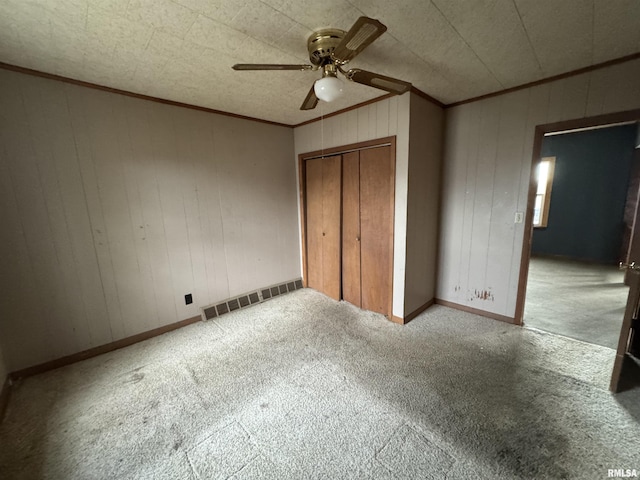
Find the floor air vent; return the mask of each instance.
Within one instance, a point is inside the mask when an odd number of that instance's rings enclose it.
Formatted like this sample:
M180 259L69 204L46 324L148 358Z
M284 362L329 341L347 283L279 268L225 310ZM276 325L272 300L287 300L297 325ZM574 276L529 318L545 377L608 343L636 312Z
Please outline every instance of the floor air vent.
M217 315L215 306L211 306L213 307L210 307L203 309L203 314L204 312L205 319L210 319L216 317Z
M205 320L211 319L238 309L245 308L255 304L260 303L271 298L291 292L295 290L303 288L302 279L296 280L263 288L240 296L229 299L211 306L203 307L202 313Z
M229 309L226 302L224 303L218 304L216 307L218 315L221 315L229 312Z

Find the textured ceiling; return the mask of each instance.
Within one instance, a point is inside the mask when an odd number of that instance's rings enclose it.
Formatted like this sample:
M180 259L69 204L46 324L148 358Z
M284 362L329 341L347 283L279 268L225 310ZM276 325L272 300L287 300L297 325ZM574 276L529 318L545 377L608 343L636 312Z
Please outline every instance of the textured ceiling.
M0 0L0 61L110 87L282 123L295 124L383 95L387 92L356 84L347 84L345 97L330 104L320 102L316 110L303 112L298 109L319 71L235 72L230 67L236 63L308 63L306 39L316 28L333 27L347 30L361 14L375 18L386 24L389 30L349 65L410 81L415 87L444 103L451 103L640 52L640 0L411 0L392 2L385 0L117 0Z

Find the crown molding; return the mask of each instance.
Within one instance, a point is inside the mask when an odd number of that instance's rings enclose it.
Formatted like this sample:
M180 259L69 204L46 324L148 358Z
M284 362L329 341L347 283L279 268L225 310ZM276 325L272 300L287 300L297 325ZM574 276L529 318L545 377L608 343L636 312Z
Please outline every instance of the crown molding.
M640 59L640 52L592 65L553 76L494 92L447 104L445 108L450 108L490 98L501 95L555 81L582 74L635 60Z
M163 104L221 115L252 121L278 126L291 128L292 125L232 113L195 105L152 96L141 94L84 81L27 68L0 62L0 69L7 70L48 79L61 82L107 92L155 102Z

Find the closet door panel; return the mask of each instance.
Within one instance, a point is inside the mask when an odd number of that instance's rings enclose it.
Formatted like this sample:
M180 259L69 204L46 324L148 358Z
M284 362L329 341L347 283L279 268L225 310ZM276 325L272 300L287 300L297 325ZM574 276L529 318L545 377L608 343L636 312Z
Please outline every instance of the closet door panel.
M361 282L362 308L381 313L391 318L392 292L393 236L393 212L395 188L395 168L389 146L368 149L360 151L360 216L361 246Z
M323 238L322 234L323 222L323 186L322 159L307 160L305 164L306 170L306 236L307 286L319 291L323 291L323 269L322 252Z
M359 165L359 151L343 154L343 182L342 199L343 204L342 249L342 284L343 300L361 308L361 284L360 277L361 273L360 256L360 201L359 180L360 176Z
M322 257L323 293L336 300L340 300L341 296L341 170L341 156L334 156L322 159L322 177L323 181L322 200Z

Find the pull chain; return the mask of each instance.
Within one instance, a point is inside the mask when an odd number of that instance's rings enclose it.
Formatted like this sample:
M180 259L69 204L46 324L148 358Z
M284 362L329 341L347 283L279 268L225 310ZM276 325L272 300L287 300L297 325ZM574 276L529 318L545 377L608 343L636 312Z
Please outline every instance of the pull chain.
M324 155L324 102L320 100L321 120L321 153L323 157Z

